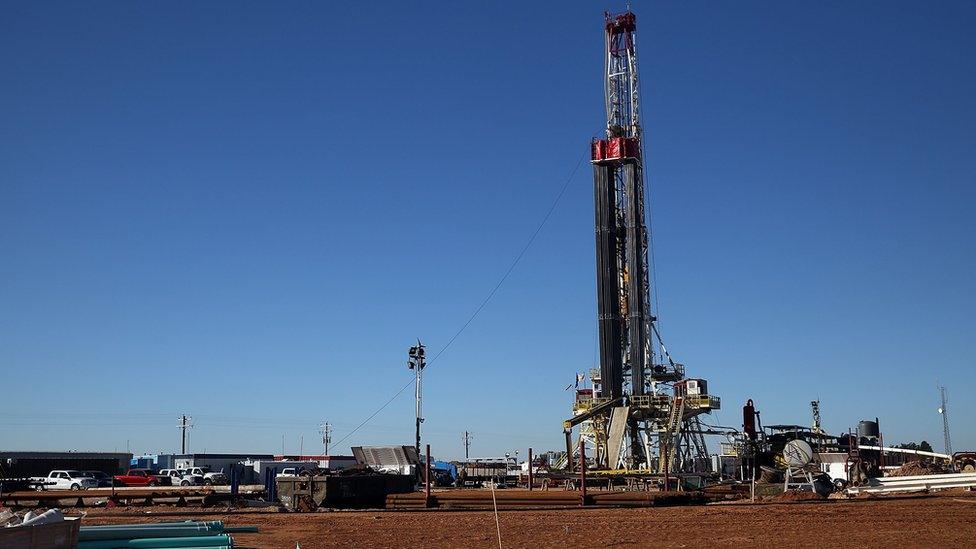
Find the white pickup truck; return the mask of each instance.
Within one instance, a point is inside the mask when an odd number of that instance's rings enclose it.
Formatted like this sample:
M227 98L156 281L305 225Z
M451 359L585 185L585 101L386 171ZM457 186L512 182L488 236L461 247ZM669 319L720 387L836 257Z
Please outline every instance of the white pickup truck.
M208 486L213 485L225 485L229 483L227 476L222 472L212 472L209 467L191 467L185 470L186 474L203 477L203 484Z
M77 490L95 488L98 486L98 481L91 476L87 476L80 471L72 470L55 470L50 472L48 476L36 478L36 490L41 491L49 489L54 490L66 490L64 489Z
M159 475L171 477L173 486L199 486L204 484L204 477L198 474L194 474L189 471L180 469L163 469L159 471Z
M281 472L276 475L276 478L281 477L292 477L297 476L305 472L310 470L304 467L285 467ZM311 471L314 472L314 467Z

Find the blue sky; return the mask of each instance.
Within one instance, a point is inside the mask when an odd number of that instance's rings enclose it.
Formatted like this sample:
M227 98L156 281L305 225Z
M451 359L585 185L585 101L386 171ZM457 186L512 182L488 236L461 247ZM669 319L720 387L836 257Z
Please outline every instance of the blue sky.
M405 351L420 336L436 354L473 312L530 236L602 125L602 11L622 3L307 3L4 3L0 34L0 362L3 373L0 448L178 451L177 414L193 415L190 450L265 452L319 450L317 425L329 420L339 440L410 380ZM942 449L937 383L948 385L955 449L976 448L976 433L962 419L976 414L976 351L973 346L976 174L975 6L970 2L695 2L636 2L661 329L672 353L724 400L716 421L738 427L740 405L753 397L766 423L809 423L809 400L821 398L825 427L836 432L879 415L888 442L926 439ZM473 455L558 448L574 373L596 365L596 333L591 179L584 163L531 248L485 309L427 371L424 430L437 456L458 457L464 429L474 433ZM412 443L412 403L409 389L341 445Z

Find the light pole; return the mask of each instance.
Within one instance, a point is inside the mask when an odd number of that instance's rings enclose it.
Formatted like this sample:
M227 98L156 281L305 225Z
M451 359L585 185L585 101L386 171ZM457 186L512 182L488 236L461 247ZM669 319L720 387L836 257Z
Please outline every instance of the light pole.
M417 345L409 348L407 367L415 371L416 425L416 449L419 457L420 452L421 436L421 424L424 420L422 416L422 372L426 365L425 352L425 347L418 338Z

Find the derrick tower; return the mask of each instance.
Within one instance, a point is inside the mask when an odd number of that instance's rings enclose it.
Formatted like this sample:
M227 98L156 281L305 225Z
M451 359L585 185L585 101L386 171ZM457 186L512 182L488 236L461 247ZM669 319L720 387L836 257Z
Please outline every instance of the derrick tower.
M656 472L667 468L673 471L697 469L708 459L698 415L720 407L719 398L708 395L705 380L684 378L684 365L674 362L664 346L651 308L648 257L648 233L645 216L644 156L636 41L636 17L631 11L617 15L605 14L604 38L605 136L591 142L591 161L593 168L596 241L596 270L600 365L590 373L591 387L577 390L573 417L564 422L569 456L575 451L571 440L573 427L580 426L580 441L592 446L596 464L609 469L641 469ZM660 361L654 349L660 345Z

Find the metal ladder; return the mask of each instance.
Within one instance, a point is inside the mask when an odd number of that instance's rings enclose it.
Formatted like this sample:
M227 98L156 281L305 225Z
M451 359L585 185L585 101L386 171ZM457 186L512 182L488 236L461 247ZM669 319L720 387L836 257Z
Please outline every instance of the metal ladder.
M675 456L677 455L680 431L682 423L684 408L684 398L680 396L676 396L673 401L665 433L668 447L666 454L662 456L661 471L667 463L669 470L674 470L669 466L675 462Z

